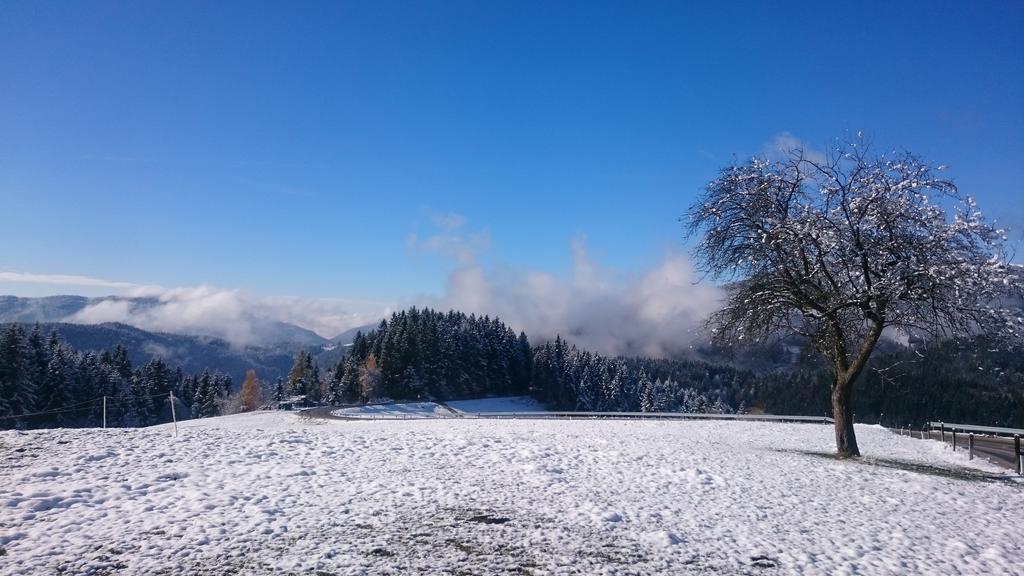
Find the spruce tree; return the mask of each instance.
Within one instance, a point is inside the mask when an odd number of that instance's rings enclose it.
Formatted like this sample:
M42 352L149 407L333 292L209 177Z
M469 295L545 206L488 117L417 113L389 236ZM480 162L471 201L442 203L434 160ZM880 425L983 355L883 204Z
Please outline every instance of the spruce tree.
M214 381L207 369L198 380L195 395L192 406L193 417L202 418L218 415L218 407L217 403L218 397Z
M283 401L286 397L285 385L283 378L279 377L276 382L274 394L274 400L279 403Z
M144 374L141 372L132 376L129 381L129 392L133 418L134 422L133 426L146 426L154 423L155 419L156 407L155 400L154 395Z
M357 357L350 355L344 359L344 370L342 375L340 395L342 403L352 403L360 401L362 396L361 391L359 368Z
M5 416L16 416L34 411L36 398L35 382L30 378L29 359L25 344L25 336L20 326L16 324L10 324L0 335L0 408ZM6 425L24 424L12 419L8 419L4 421Z
M308 363L307 361L308 353L304 350L300 350L296 355L291 369L288 375L286 392L290 395L305 395L307 386L306 382L307 376L306 372Z
M72 359L62 346L54 340L51 344L49 355L50 359L38 394L37 410L41 411L56 412L52 414L42 415L39 418L55 427L63 427L67 422L75 417L74 413L59 411L72 404L71 392L73 372Z
M315 403L319 402L323 397L322 382L318 367L315 363L311 354L305 353L303 362L304 386L303 392L309 401Z
M652 383L645 370L641 369L638 385L640 400L640 411L645 412L655 412L654 391L654 384Z

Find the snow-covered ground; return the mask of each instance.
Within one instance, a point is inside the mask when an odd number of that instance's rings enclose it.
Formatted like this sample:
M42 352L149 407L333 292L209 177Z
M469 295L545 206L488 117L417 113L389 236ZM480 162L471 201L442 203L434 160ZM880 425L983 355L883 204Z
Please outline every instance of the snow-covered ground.
M499 397L445 402L445 406L434 402L415 402L372 404L339 409L331 413L337 416L367 418L411 418L447 416L458 416L462 414L493 413L498 412L538 412L544 410L543 406L532 397L516 396L514 397Z
M453 411L439 404L431 402L410 402L406 403L396 403L374 404L338 409L331 413L340 416L365 417L397 417L420 418L453 415Z
M460 412L469 413L519 412L537 412L544 411L544 407L534 398L527 396L517 396L513 397L496 397L470 400L452 401L445 402L448 406Z
M185 423L174 438L168 426L131 430L59 430L0 433L0 574L414 574L429 573L514 574L1022 574L1024 548L1018 525L1024 516L1024 486L995 468L967 460L940 443L895 436L877 427L857 427L865 460L841 461L819 454L832 451L832 430L824 425L706 421L559 421L470 419L387 421L304 420L291 413L259 413Z

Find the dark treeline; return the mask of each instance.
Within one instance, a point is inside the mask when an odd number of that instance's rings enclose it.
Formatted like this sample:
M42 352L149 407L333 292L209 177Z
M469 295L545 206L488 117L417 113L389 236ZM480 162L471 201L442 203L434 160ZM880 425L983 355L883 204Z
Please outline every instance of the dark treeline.
M344 359L335 366L323 392L324 400L331 403L345 403L372 400L377 398L406 399L430 398L443 399L478 397L488 395L525 395L530 388L531 349L525 333L517 334L496 318L413 308L394 314L369 333L357 335Z
M176 406L178 419L216 415L221 412L232 385L230 377L206 372L199 376L185 376L180 369L169 367L163 360L154 359L137 369L133 367L126 349L122 346L98 353L78 351L59 338L55 332L44 336L38 325L27 332L19 323L0 326L0 428L78 427L102 425L104 396L106 400L107 427L145 426L171 421L169 396L172 391L179 400Z
M611 411L760 412L817 416L831 416L828 372L806 350L799 354L792 342L769 349L771 362L785 367L771 370L749 370L727 362L606 357L576 348L560 338L532 348L524 334L516 335L498 319L412 309L395 314L371 333L358 335L347 356L332 369L323 383L314 384L309 396L330 403L350 403L382 398L401 400L422 398L445 399L489 395L532 394L552 410ZM927 347L908 348L892 343L879 350L864 373L853 402L858 422L919 426L932 419L1024 427L1024 350L1001 350L979 339L947 341ZM311 359L305 359L307 375L315 369ZM752 357L767 352L751 351Z
M533 349L532 390L537 398L555 409L579 411L728 413L744 409L756 385L753 373L726 366L717 366L698 361L662 360L635 358L610 358L577 349L560 338Z
M383 398L398 400L431 398L440 400L471 397L532 394L553 409L617 411L666 411L731 412L742 405L751 388L752 373L699 362L608 358L571 348L561 338L533 349L524 333L517 334L496 318L414 308L394 314L369 333L357 335L346 357L333 368L326 382L319 384L310 358L301 352L286 386L280 388L284 393L303 394L312 400L336 404L368 401Z
M974 339L947 340L925 347L908 348L892 346L875 354L861 378L853 402L856 421L896 426L922 427L929 421L940 421L1024 428L1024 349L993 345L984 338ZM802 367L768 373L759 377L757 400L773 413L806 414L826 414L830 412L829 372L806 362Z
M323 375L313 355L300 351L287 380L279 380L274 393L276 401L301 394L312 403L347 404L377 400L445 399L531 394L552 409L590 411L764 412L816 416L830 415L829 374L810 355L787 351L772 352L773 362L791 358L785 368L760 372L711 361L605 357L578 349L560 338L536 347L495 318L412 308L395 314L367 334L358 334L345 357ZM97 353L76 351L56 335L14 324L0 327L0 427L99 426L103 396L108 398L108 426L140 426L170 421L168 393L175 392L179 418L212 416L237 409L231 378L220 374L186 375L157 358L135 369L124 346ZM853 400L857 421L895 426L920 426L930 420L1024 427L1024 350L993 346L982 339L946 341L927 347L906 348L893 344L879 350L864 373Z

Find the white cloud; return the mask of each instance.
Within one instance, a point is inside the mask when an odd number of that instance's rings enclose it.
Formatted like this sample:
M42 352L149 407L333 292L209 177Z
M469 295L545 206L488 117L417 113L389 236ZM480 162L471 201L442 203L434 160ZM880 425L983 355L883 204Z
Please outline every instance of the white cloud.
M720 290L713 285L697 282L698 277L688 258L679 252L668 252L657 266L637 274L624 274L601 265L590 257L584 237L577 237L568 248L573 253L573 267L567 278L535 270L519 270L507 267L485 268L473 258L454 257L457 265L449 274L445 294L440 297L421 297L416 304L447 310L451 308L470 313L496 315L515 329L525 331L537 341L560 334L581 347L605 354L641 355L664 357L686 349L696 336L708 314L719 306ZM454 231L461 233L462 222Z
M98 287L122 289L129 289L141 286L135 283L114 281L78 275L52 274L41 274L7 271L0 271L0 283L14 283L60 285L76 287Z
M787 156L791 151L798 150L802 151L806 160L819 164L826 163L826 153L810 145L805 141L787 132L782 132L776 136L764 146L763 152L764 156L770 159L780 159Z
M246 295L240 291L203 285L159 290L148 288L130 291L128 295L144 300L103 300L92 304L71 317L70 321L88 323L121 322L152 331L206 335L222 338L236 345L246 345L272 342L280 338L280 322L295 324L329 338L351 328L373 322L390 312L390 304L382 302L301 298L261 298Z
M415 250L442 254L454 263L443 295L414 297L403 303L498 316L517 330L524 330L537 342L560 334L583 348L606 354L666 356L688 348L709 313L718 307L721 293L716 286L700 282L688 257L677 251L668 251L657 265L640 272L626 274L601 264L589 255L585 237L577 237L565 248L573 253L573 267L565 276L501 265L483 267L478 257L490 247L489 235L483 231L466 231L466 219L458 214L434 214L430 218L435 230L423 239L411 235L408 245ZM148 330L216 336L238 345L265 343L278 322L292 323L329 338L351 328L373 323L391 313L396 304L389 302L314 298L258 297L240 291L206 285L170 288L63 275L0 273L0 281L45 281L56 284L113 288L125 296L144 300L107 299L93 303L68 320L87 323L122 322Z
M394 306L391 302L365 300L274 297L258 297L235 290L204 285L172 288L74 275L15 272L0 272L0 288L6 283L12 287L40 285L55 287L58 294L90 292L101 297L77 313L63 320L82 323L120 322L147 330L218 337L240 346L273 342L281 332L278 322L294 324L328 338L333 337L346 330L374 322L390 313ZM118 296L107 297L112 292Z
M432 224L436 229L435 233L425 237L421 237L414 232L407 237L407 247L413 251L432 252L453 258L462 264L467 265L475 261L476 257L490 248L490 236L486 231L468 232L464 231L463 227L466 221L465 217L456 213L430 213L429 218Z
M96 324L110 322L121 322L128 323L126 320L130 318L132 305L130 301L124 300L105 300L89 306L85 308L69 318L70 321L87 324Z

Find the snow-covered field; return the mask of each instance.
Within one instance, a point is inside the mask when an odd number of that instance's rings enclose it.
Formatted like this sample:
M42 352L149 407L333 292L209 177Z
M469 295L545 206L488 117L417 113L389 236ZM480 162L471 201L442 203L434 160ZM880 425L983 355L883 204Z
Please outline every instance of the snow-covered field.
M375 421L303 420L290 413L260 413L188 422L174 438L167 426L133 430L60 430L0 433L0 574L518 574L1022 574L1024 543L1018 528L1024 515L1024 486L995 468L967 460L937 442L898 437L874 427L857 428L863 451L880 460L840 461L812 452L831 452L832 430L824 425L735 422L441 420Z
M522 396L498 397L468 400L448 401L443 405L433 402L415 402L372 404L339 409L332 412L335 416L366 418L431 418L441 416L458 416L462 414L479 414L501 412L537 412L544 411L543 406L533 398Z
M391 403L344 408L333 411L333 414L340 416L369 417L377 416L386 417L428 417L452 415L453 411L439 404L431 402L411 402L407 403Z
M544 411L544 407L534 398L527 396L517 396L513 397L499 397L445 402L449 406L458 411L468 413L518 412L537 412Z

